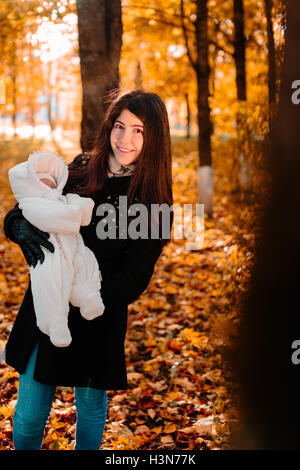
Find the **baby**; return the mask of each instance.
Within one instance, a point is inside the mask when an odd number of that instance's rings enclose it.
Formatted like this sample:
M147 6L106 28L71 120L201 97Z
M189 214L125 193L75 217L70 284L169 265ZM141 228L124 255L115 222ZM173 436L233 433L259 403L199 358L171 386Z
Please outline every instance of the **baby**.
M38 176L41 182L42 182L51 188L54 189L56 188L56 182L54 178L46 173L41 172L37 174L39 175Z
M72 340L68 325L69 303L80 308L81 315L87 320L91 320L103 314L104 308L100 293L100 287L99 266L94 254L84 243L80 232L80 226L85 226L90 223L94 203L92 199L73 194L62 195L62 191L68 178L68 168L60 154L35 152L29 156L28 161L19 164L9 170L9 178L12 189L25 218L36 227L51 234L49 240L55 247L54 253L49 253L45 248L41 247L45 255L45 259L43 263L38 262L35 267L30 267L31 288L37 321L37 325L41 331L49 336L52 343L58 347L67 347Z

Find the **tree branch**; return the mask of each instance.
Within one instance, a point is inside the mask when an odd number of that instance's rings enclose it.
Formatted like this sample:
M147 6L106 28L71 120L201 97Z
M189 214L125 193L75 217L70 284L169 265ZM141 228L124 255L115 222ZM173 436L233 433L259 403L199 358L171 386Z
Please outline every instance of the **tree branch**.
M234 52L231 52L226 49L218 44L218 43L213 40L209 40L209 44L213 44L216 48L216 49L221 50L225 53L231 56L232 57L234 57Z
M164 16L177 17L179 20L181 17L181 15L174 12L174 14L169 14L165 12L165 10L154 7L153 8L150 4L149 6L135 4L131 4L129 5L124 5L123 4L122 9L129 9L136 8L149 10L153 10L158 13L163 15Z
M167 21L153 17L151 19L160 24L162 24L176 28L180 28L183 26L180 24L178 24ZM144 20L149 22L150 18L143 16L139 16L139 17L135 19L140 20ZM187 28L186 27L186 31L190 33L194 34L194 30ZM128 12L126 14L128 15L132 12Z
M188 57L192 66L195 71L197 71L197 63L193 60L189 46L188 41L186 26L184 23L184 9L183 0L180 0L181 16L181 21L186 48Z

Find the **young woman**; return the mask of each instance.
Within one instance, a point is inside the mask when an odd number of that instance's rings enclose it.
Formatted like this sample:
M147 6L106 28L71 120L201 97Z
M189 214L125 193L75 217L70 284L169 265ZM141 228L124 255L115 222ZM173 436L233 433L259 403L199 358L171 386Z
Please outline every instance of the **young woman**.
M135 90L115 96L110 104L95 143L95 147L91 152L78 155L69 166L69 177L63 193L71 192L93 198L95 206L90 225L80 230L85 243L94 253L99 264L101 281L101 293L105 308L103 315L91 321L84 320L78 309L70 305L69 321L72 343L68 347L58 348L37 328L30 286L30 282L5 349L5 362L20 372L18 396L14 417L13 436L15 449L28 449L39 450L42 444L44 429L50 413L56 386L75 386L75 402L77 414L75 450L96 450L100 447L107 414L107 390L127 389L127 382L124 346L127 324L128 305L134 301L146 290L163 247L171 238L162 235L159 224L159 237L151 237L150 228L148 238L124 236L124 224L118 221L127 216L131 203L141 203L150 210L152 204L166 204L171 208L173 202L172 189L170 136L167 112L162 100L156 94ZM48 235L34 227L23 217L18 205L5 216L4 231L7 237L19 244L28 263L35 266L38 261L43 262L44 256L41 246L53 252L53 245L47 240ZM105 238L101 229L106 225L106 218L109 223L109 231L114 234L114 223L117 236ZM127 196L126 214L119 209L119 196ZM103 204L110 204L107 215L99 217L99 207ZM171 210L169 223L171 231L173 214ZM132 218L128 216L126 230Z

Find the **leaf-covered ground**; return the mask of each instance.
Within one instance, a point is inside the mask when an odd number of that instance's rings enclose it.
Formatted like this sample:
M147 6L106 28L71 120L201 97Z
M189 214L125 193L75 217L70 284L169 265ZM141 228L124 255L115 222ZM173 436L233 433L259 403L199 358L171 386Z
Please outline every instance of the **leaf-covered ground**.
M225 449L231 447L231 432L239 422L237 387L232 379L230 353L238 332L242 294L246 290L253 261L253 253L258 214L262 211L259 199L254 197L251 202L231 195L229 184L228 169L224 163L231 150L220 146L215 153L215 181L214 214L212 219L205 218L204 247L196 251L185 250L186 240L173 240L164 248L147 291L129 309L126 349L129 389L125 391L108 391L109 411L101 449L137 450L166 449ZM8 241L1 232L0 237L1 270L0 277L0 340L2 349L8 336L27 286L28 268L18 246ZM50 418L46 428L43 449L72 449L74 444L76 415L72 388L58 387ZM197 157L195 142L173 142L173 175L174 203L197 203L196 174ZM12 421L18 386L18 373L3 363L0 367L0 450L12 450ZM6 165L1 176L2 188L0 221L15 202L6 182Z

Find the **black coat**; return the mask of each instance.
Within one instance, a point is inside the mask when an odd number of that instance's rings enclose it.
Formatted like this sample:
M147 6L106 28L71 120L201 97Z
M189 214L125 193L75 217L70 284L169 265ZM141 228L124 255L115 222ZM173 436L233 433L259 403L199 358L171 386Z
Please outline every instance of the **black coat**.
M80 232L86 245L91 249L97 258L102 276L101 293L105 307L103 315L91 321L82 318L79 309L70 305L69 324L72 340L68 347L60 348L54 346L48 337L37 328L32 296L30 282L6 345L5 362L20 373L24 372L31 353L37 340L40 340L35 368L34 378L41 383L63 386L79 386L110 390L127 389L127 379L124 346L127 324L128 305L134 301L146 290L154 270L155 264L161 254L162 248L160 239L99 239L96 234L96 225L101 218L95 215L97 207L102 202L114 203L118 220L118 195L126 195L131 175L108 178L102 191L93 198L95 203L92 219L89 226L81 228ZM16 213L20 214L21 210L17 206L6 215L4 222L4 231L9 237L9 221ZM78 161L82 156L78 156L73 162Z

